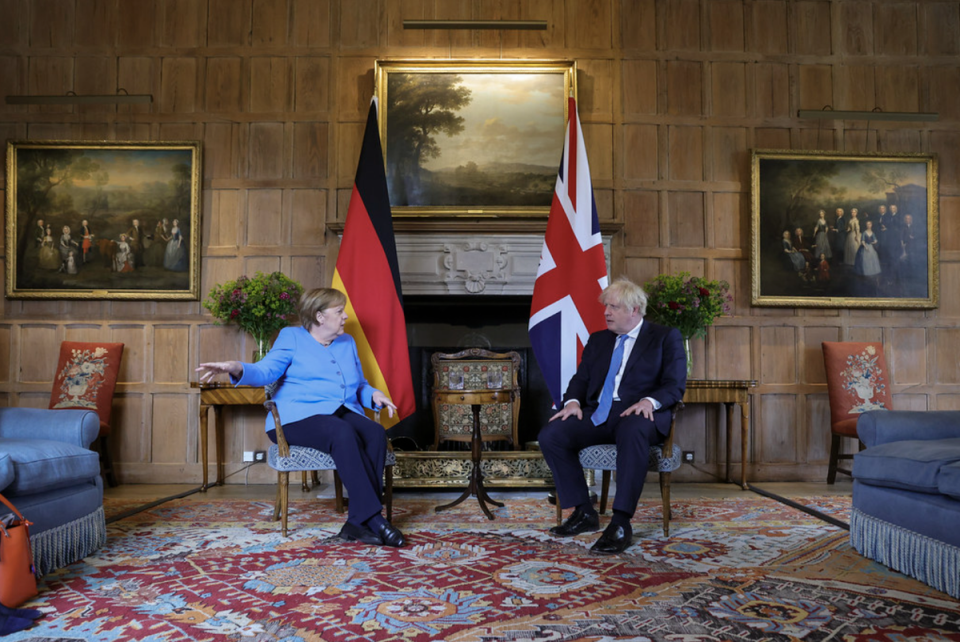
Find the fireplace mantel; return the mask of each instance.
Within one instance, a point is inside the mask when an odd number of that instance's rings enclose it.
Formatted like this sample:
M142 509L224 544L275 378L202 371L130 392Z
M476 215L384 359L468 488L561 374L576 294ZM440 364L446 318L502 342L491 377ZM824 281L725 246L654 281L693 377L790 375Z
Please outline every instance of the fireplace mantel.
M397 233L396 238L398 259L404 295L452 295L487 296L532 295L543 244L543 234L467 233ZM610 235L603 235L604 250L608 266L610 262Z

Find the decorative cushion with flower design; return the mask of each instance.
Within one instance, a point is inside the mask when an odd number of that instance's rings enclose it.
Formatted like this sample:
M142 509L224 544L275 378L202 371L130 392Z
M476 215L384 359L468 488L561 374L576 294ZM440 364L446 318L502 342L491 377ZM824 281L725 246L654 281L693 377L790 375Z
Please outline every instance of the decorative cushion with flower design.
M124 343L107 343L73 342L62 342L49 408L54 409L78 408L92 410L98 413L101 426L101 437L109 432L112 401L124 346Z
M823 342L822 346L827 379L833 431L856 436L856 423L861 413L871 410L892 410L892 405L888 382L889 376L884 356L882 343L860 342Z

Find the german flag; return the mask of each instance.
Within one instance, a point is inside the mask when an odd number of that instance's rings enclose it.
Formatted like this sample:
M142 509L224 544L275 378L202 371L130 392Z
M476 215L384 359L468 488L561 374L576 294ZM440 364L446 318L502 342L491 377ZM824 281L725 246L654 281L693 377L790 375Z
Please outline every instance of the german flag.
M400 412L391 421L385 412L380 417L387 427L412 414L415 408L396 246L378 126L377 103L374 98L369 111L355 181L350 201L332 285L346 294L348 320L345 329L356 341L365 376L372 385L390 397Z

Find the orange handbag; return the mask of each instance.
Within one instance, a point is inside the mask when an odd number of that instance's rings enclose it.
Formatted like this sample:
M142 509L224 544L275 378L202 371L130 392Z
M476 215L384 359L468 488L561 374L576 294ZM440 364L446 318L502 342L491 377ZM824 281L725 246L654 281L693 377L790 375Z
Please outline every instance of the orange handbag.
M0 495L0 501L13 512L12 519L0 519L0 604L10 608L15 608L38 593L29 537L29 528L31 524L7 499Z

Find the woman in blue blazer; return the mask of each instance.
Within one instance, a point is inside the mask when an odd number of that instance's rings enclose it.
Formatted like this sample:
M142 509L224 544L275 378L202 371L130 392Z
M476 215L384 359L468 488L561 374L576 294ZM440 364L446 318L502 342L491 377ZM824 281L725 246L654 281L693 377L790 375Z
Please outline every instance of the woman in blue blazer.
M226 372L235 385L262 386L280 381L274 397L288 444L313 448L331 454L350 497L348 517L339 534L342 539L376 545L404 546L404 535L382 516L382 483L387 444L384 428L364 416L364 408L387 408L391 418L396 407L388 397L368 383L363 374L354 338L344 333L346 296L333 288L320 288L303 293L299 303L299 314L302 326L282 329L269 353L257 364L234 361L202 363L198 369L202 383ZM267 435L276 444L275 429L268 416Z

